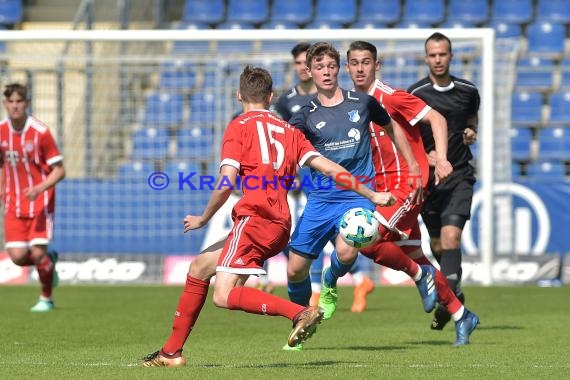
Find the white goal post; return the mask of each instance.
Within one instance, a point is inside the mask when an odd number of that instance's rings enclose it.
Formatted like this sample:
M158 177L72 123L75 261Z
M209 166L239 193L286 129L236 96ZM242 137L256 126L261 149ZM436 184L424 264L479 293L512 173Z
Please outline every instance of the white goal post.
M227 30L44 30L0 31L0 39L9 46L3 59L7 64L2 84L9 80L50 73L54 75L54 86L64 87L76 79L65 79L69 70L85 88L80 95L72 96L73 105L54 102L42 109L35 105L34 111L41 109L40 118L48 112L47 123L58 130L56 134L67 157L78 157L71 171L71 177L83 178L89 176L104 178L103 171L117 159L126 159L120 154L108 154L109 141L97 142L115 131L103 128L111 121L98 119L104 112L128 113L122 105L113 108L109 103L95 101L119 89L121 76L129 74L132 67L146 65L136 78L142 82L168 58L198 63L207 69L209 65L219 70L220 62L225 64L270 61L269 68L273 75L272 64L279 63L275 70L285 70L285 86L292 84L290 48L299 41L320 41L340 42L345 47L353 40L366 40L377 44L381 57L396 57L403 51L413 54L416 60L413 67L383 67L393 78L406 70L413 69L416 80L427 73L421 59L424 55L423 44L426 38L435 31L442 32L451 39L455 47L468 46L466 55L462 58L460 48L452 64L452 73L463 76L454 69L466 67L476 76L481 98L479 140L477 152L478 179L483 199L479 222L479 250L484 273L481 284L492 285L491 267L495 248L494 242L495 220L493 209L493 187L496 180L496 136L506 137L504 130L510 128L509 109L498 110L495 98L510 96L510 89L496 75L496 47L494 31L488 28L453 29L407 29ZM170 49L174 41L208 43L215 47L204 53L193 52L177 53ZM257 51L250 53L217 50L218 43L245 42L257 42ZM85 100L92 104L92 108L81 111L81 122L70 126L71 111ZM272 41L290 42L289 49L278 51L264 51L260 44ZM225 114L217 117L217 132L221 131L233 111L231 104L224 104ZM224 86L223 93L234 94L236 81L234 76L232 80L216 80L216 86ZM107 84L104 75L97 77L110 62L118 63L119 73L107 76ZM135 103L142 101L136 92L142 87L127 90ZM37 102L42 95L36 86L33 94ZM129 119L128 128L136 129L138 125ZM510 153L501 159L509 166ZM340 49L341 59L345 59L346 48ZM105 94L101 84L110 87ZM88 134L79 128L91 128ZM210 148L217 153L217 143ZM132 119L141 120L138 113ZM499 125L503 132L496 134ZM148 228L139 223L139 228Z

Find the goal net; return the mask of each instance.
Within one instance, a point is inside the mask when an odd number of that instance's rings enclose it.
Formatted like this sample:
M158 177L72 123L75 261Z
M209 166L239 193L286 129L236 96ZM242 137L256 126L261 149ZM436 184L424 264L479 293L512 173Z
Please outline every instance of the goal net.
M381 77L388 85L405 88L427 74L423 59L425 38L435 31L425 29L364 30L215 30L43 31L0 31L6 45L0 78L2 86L15 81L28 84L31 89L31 112L51 127L65 158L67 178L58 185L56 218L53 245L61 254L60 277L64 282L124 282L175 283L184 278L188 262L206 244L224 234L231 224L229 208L207 227L189 234L182 234L182 220L185 215L200 213L209 198L211 182L216 175L221 137L228 122L241 108L234 95L243 65L252 64L267 67L273 76L276 96L295 83L290 50L299 41L315 42L321 40L331 42L339 49L344 66L348 46L352 40L366 40L375 44L383 61ZM513 65L516 46L496 47L491 29L441 29L454 43L453 74L471 80L479 87L482 100L480 115L480 141L476 150L479 186L483 200L477 223L471 229L468 253L479 257L485 274L482 283L491 283L489 264L494 251L494 219L491 204L494 180L508 180L511 172L508 138ZM341 87L353 88L349 77L342 67L340 77ZM284 280L284 272L276 275Z

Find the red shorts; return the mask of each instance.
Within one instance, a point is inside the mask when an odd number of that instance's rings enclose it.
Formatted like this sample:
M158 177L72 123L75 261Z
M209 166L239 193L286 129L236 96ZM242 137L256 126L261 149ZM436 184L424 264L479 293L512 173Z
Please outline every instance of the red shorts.
M276 255L284 249L288 243L290 236L290 230L286 228L281 224L274 223L264 218L253 216L246 216L234 219L234 225L229 235L218 262L217 271L227 272L239 274L252 274L257 275L266 273L263 267L263 263L268 259Z
M421 234L419 226L418 217L422 209L423 205L412 204L411 199L412 193L406 190L398 190L390 190L396 199L396 203L392 206L384 207L377 206L376 209L386 220L390 227L394 227L408 235L408 240L402 241L401 244L406 245L421 246ZM385 227L380 225L380 237L382 241L397 241L401 240L398 233L390 231Z
M48 245L52 237L53 229L53 213L41 213L32 218L19 218L10 212L4 215L5 248L24 248L37 245Z

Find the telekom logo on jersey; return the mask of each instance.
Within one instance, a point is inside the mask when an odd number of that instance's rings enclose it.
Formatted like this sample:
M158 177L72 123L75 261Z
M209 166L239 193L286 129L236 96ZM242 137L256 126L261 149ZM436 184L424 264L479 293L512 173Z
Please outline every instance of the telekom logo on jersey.
M353 185L350 180L351 174L347 172L342 172L335 176L318 176L313 183L312 176L304 176L297 178L293 176L238 176L234 186L228 177L224 176L219 177L210 175L200 175L195 172L186 173L182 172L178 172L177 190L181 191L186 190L220 190L224 189L237 190L247 189L248 190L263 190L271 188L275 189L279 187L286 190L300 190L307 191L332 189L334 187L341 189L351 189ZM160 172L154 172L148 178L148 184L151 189L156 190L165 190L170 184L170 178L166 173ZM390 187L397 183L401 183L407 179L400 176L383 176L381 181ZM360 185L370 183L374 188L376 184L376 178L371 178L367 176L356 176L357 182L356 189Z

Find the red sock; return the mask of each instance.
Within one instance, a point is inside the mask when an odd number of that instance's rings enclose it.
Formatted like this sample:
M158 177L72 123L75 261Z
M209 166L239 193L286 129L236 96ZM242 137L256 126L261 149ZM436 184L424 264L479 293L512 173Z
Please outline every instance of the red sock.
M414 261L407 256L402 248L393 242L387 241L383 241L377 244L374 244L371 248L367 248L361 251L368 257L374 260L374 262L392 269L404 272L413 278L418 273L419 267Z
M171 355L182 349L198 317L207 297L209 286L209 282L194 278L188 275L183 293L180 298L176 311L172 328L172 333L162 349L165 353Z
M461 308L462 304L460 300L456 296L454 292L450 288L446 278L439 270L436 270L435 284L439 302L452 314L456 312ZM421 265L432 265L425 255L421 257L416 259L415 258L415 262Z
M50 298L52 294L53 284L53 279L55 266L53 264L50 258L46 255L44 255L42 260L36 264L36 267L38 274L41 287L41 296L46 298Z
M236 287L229 292L228 301L228 308L234 310L241 310L249 313L276 316L283 316L291 320L301 311L305 308L304 307L287 300L254 288L244 287Z

